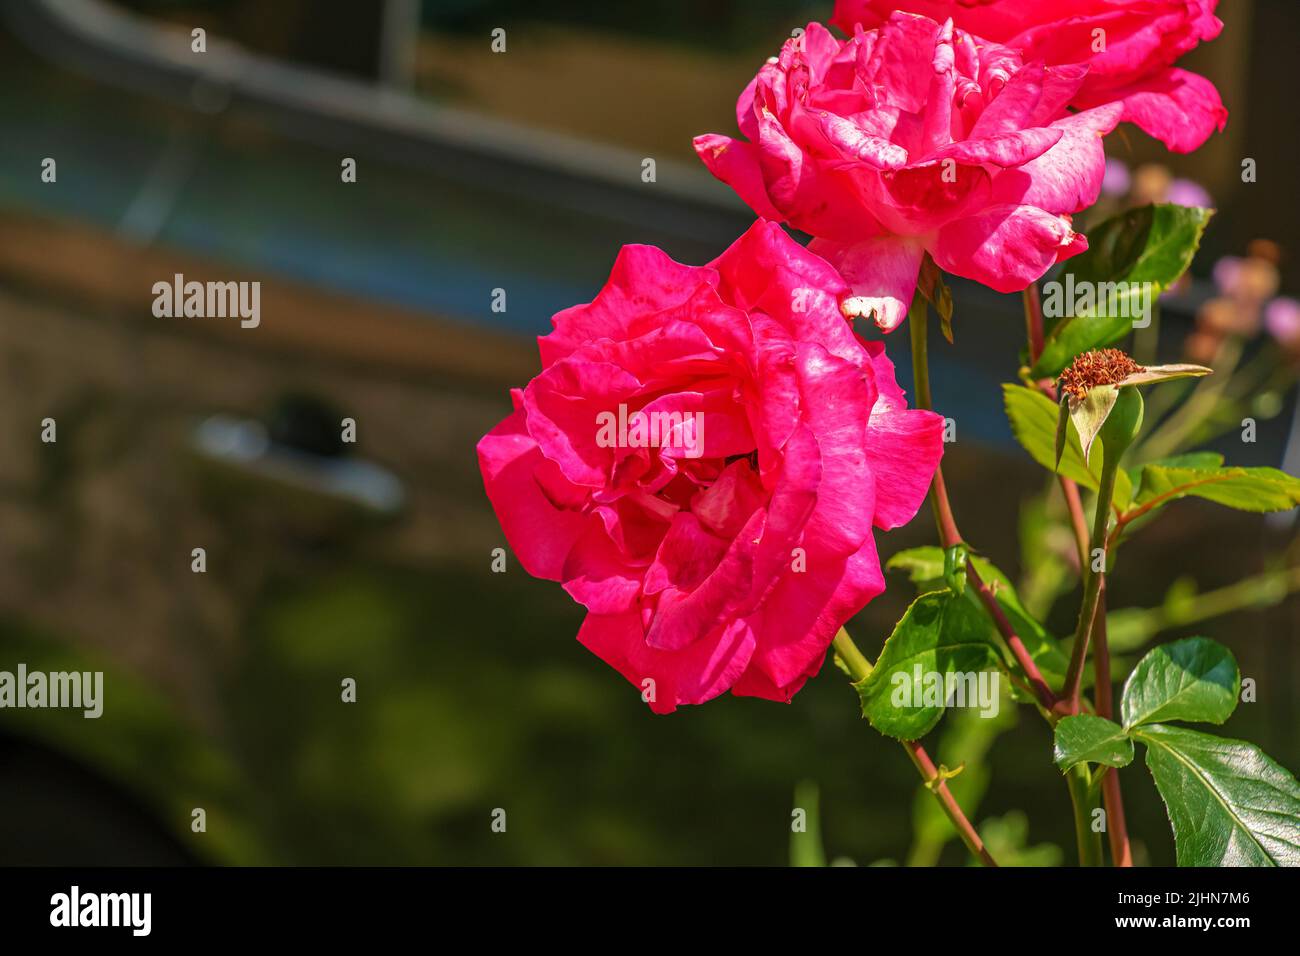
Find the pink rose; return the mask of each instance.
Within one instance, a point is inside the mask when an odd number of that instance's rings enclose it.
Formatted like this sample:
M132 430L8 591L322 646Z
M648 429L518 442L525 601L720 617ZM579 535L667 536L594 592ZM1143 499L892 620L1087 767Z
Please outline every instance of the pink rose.
M553 317L554 331L539 340L543 371L513 395L515 411L478 443L484 484L512 549L529 574L558 581L588 610L578 639L644 692L656 713L710 699L724 692L787 701L818 668L838 628L884 588L872 532L910 521L923 500L942 452L942 419L928 411L909 410L881 344L859 342L839 313L844 283L829 265L794 242L774 223L760 221L708 267L679 265L653 246L624 246L604 288L592 303L567 309ZM626 422L662 419L656 444Z
M784 220L816 237L810 248L836 266L853 289L843 308L846 315L873 315L881 329L892 330L905 318L925 252L946 272L975 279L1000 292L1020 291L1058 262L1087 248L1086 239L1072 230L1070 215L1091 205L1098 196L1106 166L1100 138L1117 124L1122 108L1116 104L1072 114L1065 111L1084 79L1087 67L1023 65L1019 53L923 17L898 13L878 30L859 31L845 42L814 22L763 67L737 103L739 127L749 142L715 134L695 138L696 151L715 175L733 187L759 215Z
M1200 146L1215 129L1222 130L1228 114L1212 82L1171 65L1201 41L1215 38L1223 27L1214 13L1218 0L837 0L832 22L850 34L857 23L869 29L886 21L894 10L902 9L941 21L951 17L957 27L1018 50L1027 61L1041 61L1049 65L1086 64L1090 71L1071 104L1083 109L1111 102L1123 102L1123 120L1133 122L1177 152L1189 152Z

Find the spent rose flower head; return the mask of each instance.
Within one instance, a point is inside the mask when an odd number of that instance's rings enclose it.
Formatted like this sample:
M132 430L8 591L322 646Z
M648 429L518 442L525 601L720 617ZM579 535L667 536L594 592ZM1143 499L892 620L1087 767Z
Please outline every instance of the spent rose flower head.
M822 664L829 644L843 623L884 588L872 530L893 528L911 519L922 502L942 452L942 418L928 411L909 410L881 344L857 340L838 310L845 284L831 267L788 237L777 224L760 221L709 266L679 265L653 246L624 246L603 289L593 302L557 313L553 332L539 340L543 371L523 389L513 392L515 411L479 442L478 453L487 492L514 552L529 574L558 581L588 610L578 640L643 690L655 712L666 712L725 692L787 701ZM626 418L657 413L701 423L684 438L681 430L664 429L658 446L632 440L611 442L598 424L622 407Z
M1086 77L1087 67L1026 64L1016 51L922 16L896 12L877 30L858 29L844 42L814 22L762 68L741 96L736 110L744 140L713 134L696 137L696 151L712 172L733 188L759 215L784 220L815 237L811 249L835 265L853 288L844 305L845 315L871 315L886 332L904 319L927 251L945 272L974 279L1000 292L1020 291L1058 262L1087 248L1086 239L1072 230L1070 215L1094 203L1099 193L1106 165L1100 137L1117 124L1123 107L1114 104L1070 114L1066 109Z
M1219 0L837 0L832 23L849 33L859 24L868 29L886 22L894 10L900 8L941 21L951 17L957 27L1017 50L1028 61L1041 61L1051 65L1086 64L1090 71L1070 103L1081 110L1116 101L1124 104L1123 120L1134 123L1176 152L1189 152L1200 146L1215 129L1222 130L1228 114L1214 85L1199 75L1172 66L1175 61L1200 43L1218 37L1223 24L1214 14Z

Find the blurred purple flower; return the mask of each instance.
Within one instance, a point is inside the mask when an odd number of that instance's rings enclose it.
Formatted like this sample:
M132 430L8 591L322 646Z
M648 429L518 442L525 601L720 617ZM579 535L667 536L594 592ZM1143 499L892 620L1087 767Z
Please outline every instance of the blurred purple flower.
M1129 192L1131 185L1131 175L1128 167L1122 160L1106 157L1101 191L1104 196L1115 197L1122 197Z
M1234 256L1224 256L1215 262L1212 272L1214 282L1221 293L1230 294L1234 289L1241 272L1242 262L1241 258Z
M1270 334L1284 346L1292 347L1300 343L1300 301L1287 297L1280 297L1271 301L1265 308L1265 324Z
M1189 179L1177 178L1170 183L1167 195L1167 201L1179 205L1191 207L1213 208L1213 200L1209 193L1199 184Z

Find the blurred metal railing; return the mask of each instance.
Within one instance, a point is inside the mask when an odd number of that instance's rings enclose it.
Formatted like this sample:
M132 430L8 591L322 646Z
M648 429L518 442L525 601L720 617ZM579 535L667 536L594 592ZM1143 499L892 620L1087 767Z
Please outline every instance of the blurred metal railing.
M266 115L283 133L326 145L377 151L385 158L412 164L461 181L545 201L556 206L724 245L733 239L748 216L737 199L701 169L657 158L655 183L641 182L641 157L625 149L517 125L426 101L395 87L365 83L317 69L282 62L216 36L207 36L206 53L191 52L189 35L122 10L103 0L3 0L3 12L12 30L38 53L100 82L160 96L205 113L248 110Z

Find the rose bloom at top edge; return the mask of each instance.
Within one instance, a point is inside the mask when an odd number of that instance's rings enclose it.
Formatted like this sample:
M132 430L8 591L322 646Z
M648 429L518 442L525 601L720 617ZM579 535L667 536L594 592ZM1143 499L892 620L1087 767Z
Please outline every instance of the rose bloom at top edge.
M1137 0L1125 3L1103 0L836 0L831 23L850 34L858 24L867 29L882 25L899 8L940 21L951 17L956 27L1017 50L1027 62L1039 59L1049 65L1086 63L1090 71L1071 105L1083 109L1115 101L1124 105L1123 120L1135 124L1176 152L1187 153L1201 146L1215 130L1223 130L1228 113L1214 84L1199 75L1172 65L1201 42L1216 38L1224 26L1215 14L1219 0Z
M843 41L816 22L786 42L741 94L736 107L740 137L709 133L694 140L703 163L762 217L786 222L815 238L810 248L833 264L849 282L853 293L843 304L847 316L870 316L885 332L896 328L906 315L926 253L944 271L978 281L999 292L1020 292L1057 263L1088 248L1086 238L1073 230L1071 217L1097 201L1106 170L1102 139L1125 116L1126 104L1115 101L1077 108L1092 67L1086 63L1049 64L1027 58L1016 49L919 14L894 11L874 29L856 25Z

